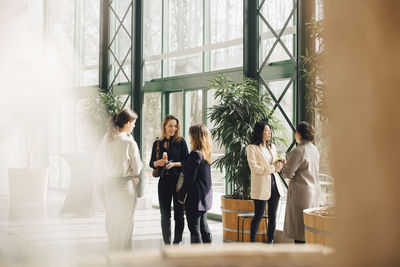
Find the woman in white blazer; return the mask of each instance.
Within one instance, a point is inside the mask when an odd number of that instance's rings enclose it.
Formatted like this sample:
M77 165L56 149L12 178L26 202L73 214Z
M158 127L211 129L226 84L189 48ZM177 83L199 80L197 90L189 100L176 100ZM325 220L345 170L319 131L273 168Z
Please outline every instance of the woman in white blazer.
M131 134L138 116L132 110L124 109L113 117L109 133L104 136L99 148L96 159L97 183L99 194L106 211L106 215L105 224L110 250L128 250L132 248L133 218L136 202L136 195L137 185L140 180L139 175L142 168L142 164L137 144Z
M270 124L263 122L257 122L254 128L253 137L250 144L246 148L248 162L251 172L251 197L254 201L254 216L251 222L250 235L250 242L255 242L256 238L256 234L261 220L264 214L267 202L268 202L268 218L267 239L267 243L274 243L274 234L276 226L276 215L280 197L283 193L283 186L276 172L279 167L277 154L275 145L271 143L272 135Z

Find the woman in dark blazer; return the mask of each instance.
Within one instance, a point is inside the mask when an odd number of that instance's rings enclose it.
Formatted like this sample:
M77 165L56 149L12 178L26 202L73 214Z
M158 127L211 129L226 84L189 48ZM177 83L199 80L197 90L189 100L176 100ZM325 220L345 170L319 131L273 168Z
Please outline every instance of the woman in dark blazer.
M188 225L191 235L191 243L211 243L211 233L208 227L207 218L207 212L212 206L212 185L210 164L211 158L211 139L210 134L206 126L202 124L194 125L189 128L190 142L192 150L183 167L184 178L184 182L178 194L178 199L180 203L185 204L186 216Z

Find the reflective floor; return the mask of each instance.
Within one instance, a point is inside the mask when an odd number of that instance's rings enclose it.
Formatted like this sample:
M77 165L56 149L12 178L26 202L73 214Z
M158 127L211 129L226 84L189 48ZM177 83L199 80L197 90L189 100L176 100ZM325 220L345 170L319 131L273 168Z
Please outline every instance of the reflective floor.
M78 266L79 261L86 258L94 258L98 255L108 254L106 233L104 227L104 214L100 212L88 217L78 217L70 215L59 216L64 200L64 195L56 192L49 192L46 203L36 203L10 204L7 196L0 196L0 266ZM163 247L161 233L159 209L137 209L134 218L133 250L158 250ZM209 225L214 237L213 243L222 243L222 222L209 220ZM186 226L181 246L190 246L190 235Z

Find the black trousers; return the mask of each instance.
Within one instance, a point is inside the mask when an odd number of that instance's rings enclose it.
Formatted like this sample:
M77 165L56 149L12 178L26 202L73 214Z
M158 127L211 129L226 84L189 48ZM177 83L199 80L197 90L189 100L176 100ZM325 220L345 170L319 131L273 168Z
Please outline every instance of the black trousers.
M275 178L273 174L271 174L271 197L267 200L260 200L254 199L254 216L251 222L250 233L250 242L256 242L256 236L257 232L261 219L265 212L266 204L268 201L268 216L267 239L267 243L273 243L276 226L276 220L277 210L279 202L280 196L276 184Z
M191 243L211 243L212 239L211 233L208 226L207 219L207 212L205 211L190 211L186 210L186 215L189 231L190 231Z
M174 238L173 243L179 243L182 241L182 237L184 228L184 206L178 202L178 196L176 191L176 187L178 176L164 174L160 179L158 185L158 194L159 202L161 217L161 226L162 230L163 240L165 244L171 244L171 202L173 199L173 205L175 225Z

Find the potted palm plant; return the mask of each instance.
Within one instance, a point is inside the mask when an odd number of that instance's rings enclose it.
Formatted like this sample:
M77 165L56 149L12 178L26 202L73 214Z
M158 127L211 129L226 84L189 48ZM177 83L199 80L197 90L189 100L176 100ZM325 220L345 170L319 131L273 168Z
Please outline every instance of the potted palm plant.
M285 131L284 127L272 113L272 102L271 98L267 93L263 93L259 91L256 81L243 76L242 82L234 82L222 74L213 79L209 87L211 89L215 89L215 97L218 104L210 108L208 116L210 120L214 123L214 128L210 130L213 137L225 150L224 155L218 158L213 164L218 168L225 173L225 178L232 186L232 191L230 195L221 196L223 228L232 230L224 230L224 240L237 240L237 211L253 211L253 203L250 199L250 169L248 165L246 152L245 148L250 142L253 132L253 127L257 121L266 121L271 125L273 132ZM275 137L273 142L287 142L284 138Z

